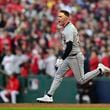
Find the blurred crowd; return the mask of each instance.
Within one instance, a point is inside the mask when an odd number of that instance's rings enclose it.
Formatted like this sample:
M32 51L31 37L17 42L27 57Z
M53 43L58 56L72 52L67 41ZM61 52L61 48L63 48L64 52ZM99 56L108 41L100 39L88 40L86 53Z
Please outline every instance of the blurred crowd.
M5 74L9 76L15 74L15 73L26 78L30 75L37 75L41 73L49 75L51 77L53 77L56 70L55 66L56 58L62 54L63 49L60 40L60 36L56 22L57 16L56 18L57 12L61 9L68 9L71 14L71 19L72 23L76 26L79 32L80 38L81 49L85 57L85 70L86 72L97 68L98 63L101 62L106 66L110 67L110 0L0 0L0 61L1 69L4 70ZM65 76L69 77L73 76L71 71L68 71ZM109 73L107 76L109 77Z
M53 76L55 71L55 67L54 66L56 58L59 54L62 54L62 48L60 42L60 36L57 28L56 19L57 12L61 9L68 9L71 14L71 19L73 23L77 28L79 32L81 44L81 48L86 58L88 57L89 62L89 69L92 70L96 68L99 61L100 62L101 62L107 66L110 67L110 57L109 59L110 51L110 12L109 14L110 8L110 1L108 0L1 0L0 3L0 55L0 59L1 65L5 67L4 68L8 75L13 74L11 73L15 72L22 75L22 76L27 77L29 73L36 74L38 74L40 70L45 70L48 75ZM8 64L7 62L7 54L10 61L10 66L8 61Z

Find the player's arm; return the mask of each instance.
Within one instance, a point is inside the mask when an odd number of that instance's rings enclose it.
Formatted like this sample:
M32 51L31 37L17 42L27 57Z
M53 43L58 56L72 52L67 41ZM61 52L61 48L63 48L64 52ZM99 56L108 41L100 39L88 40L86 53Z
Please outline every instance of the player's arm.
M72 46L73 42L72 41L68 41L66 44L66 48L64 52L64 53L61 58L58 58L56 64L55 63L56 67L58 67L62 64L64 59L67 57L68 57L68 56L72 49Z
M64 53L61 58L64 60L64 59L68 57L72 49L74 39L75 33L73 28L69 28L65 33L65 37L66 47L64 51Z
M67 43L66 41L66 48L64 52L64 53L61 58L64 60L66 58L67 58L70 53L72 49L73 42L72 41L68 41Z

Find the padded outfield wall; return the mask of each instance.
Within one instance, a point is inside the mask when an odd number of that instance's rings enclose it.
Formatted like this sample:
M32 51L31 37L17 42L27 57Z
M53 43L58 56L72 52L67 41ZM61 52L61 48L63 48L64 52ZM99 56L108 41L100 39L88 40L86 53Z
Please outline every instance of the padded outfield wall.
M29 76L27 80L25 78L21 77L19 77L21 85L21 89L20 93L17 98L17 102L20 103L33 103L35 102L36 104L36 98L39 97L43 96L48 90L53 79L47 76L43 75L40 75L36 76ZM73 77L71 78L64 78L64 79L61 85L57 91L56 92L54 97L55 103L76 103L75 96L77 92L77 88L75 79ZM94 86L92 90L91 89L91 93L93 94L93 103L110 103L110 78L104 77L98 77L100 78L95 78L94 81ZM0 84L3 85L4 83L4 79L3 81L4 77L1 75L0 76ZM27 86L27 88L24 87ZM34 81L34 85L33 83Z

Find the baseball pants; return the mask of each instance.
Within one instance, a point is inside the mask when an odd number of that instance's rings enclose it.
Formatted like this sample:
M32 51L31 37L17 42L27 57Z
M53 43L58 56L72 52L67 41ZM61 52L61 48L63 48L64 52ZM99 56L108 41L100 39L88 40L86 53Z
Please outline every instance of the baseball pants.
M100 74L100 71L97 69L94 70L90 72L86 72L88 73L84 74L84 57L82 53L81 52L79 53L75 56L70 56L65 59L63 63L58 69L55 74L55 76L50 88L50 91L49 89L48 94L53 95L56 89L58 88L62 81L67 70L71 68L74 74L74 76L78 83L83 84L85 83L99 74Z

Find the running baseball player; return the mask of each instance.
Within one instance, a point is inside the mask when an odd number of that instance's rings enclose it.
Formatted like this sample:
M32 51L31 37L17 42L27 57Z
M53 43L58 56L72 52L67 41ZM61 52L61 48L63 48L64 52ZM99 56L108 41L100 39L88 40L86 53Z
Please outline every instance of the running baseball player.
M64 28L63 29L61 32L62 40L66 46L65 47L63 56L60 57L62 58L58 58L56 62L56 67L58 67L58 69L55 75L54 79L48 92L43 97L35 99L39 102L48 102L52 103L53 101L53 96L56 90L60 85L62 81L67 70L71 68L74 72L74 76L77 81L79 84L83 84L85 83L96 76L100 74L107 73L105 72L110 72L110 69L99 62L97 69L94 70L85 74L84 73L84 57L80 49L79 38L78 32L74 25L72 24L70 20L70 16L69 12L65 10L62 10L58 12L58 25L59 25Z

